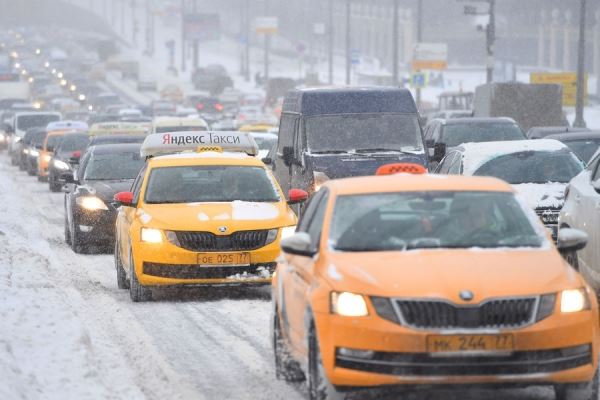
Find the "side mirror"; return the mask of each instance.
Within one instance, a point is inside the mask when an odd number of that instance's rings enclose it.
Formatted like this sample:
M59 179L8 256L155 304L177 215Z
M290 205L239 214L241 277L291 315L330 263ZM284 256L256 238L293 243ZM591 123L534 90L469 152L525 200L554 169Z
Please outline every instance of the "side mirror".
M292 146L287 146L283 147L283 154L282 156L284 165L288 166L288 167L292 165L293 161L294 154L294 150Z
M288 205L292 205L304 202L308 199L308 194L306 191L299 189L290 189L288 193Z
M445 157L446 153L446 144L444 143L436 143L434 147L434 151L433 160L438 162L442 160Z
M298 232L293 235L285 239L281 240L280 244L283 251L284 252L292 255L296 255L306 257L313 257L317 252L317 250L313 248L311 240L310 235L304 232Z
M273 160L269 157L266 157L262 159L262 162L266 165L271 165Z
M588 235L584 232L580 230L576 229L568 228L561 228L558 233L557 248L563 253L574 252L583 249L587 245L588 239Z
M133 198L134 196L132 192L120 192L114 195L114 201L124 206L127 206L132 207L133 205Z

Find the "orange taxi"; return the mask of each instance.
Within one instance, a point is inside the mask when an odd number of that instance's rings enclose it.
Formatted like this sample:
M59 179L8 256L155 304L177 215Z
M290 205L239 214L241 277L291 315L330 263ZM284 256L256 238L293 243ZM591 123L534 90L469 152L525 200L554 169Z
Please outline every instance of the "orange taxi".
M59 144L65 134L69 132L79 132L88 130L88 126L85 122L65 120L66 121L58 121L50 123L45 129L48 133L44 141L38 156L38 170L37 175L38 181L45 181L48 179L49 171L49 164L54 154L54 150Z
M273 340L277 377L291 381L307 379L310 399L336 398L345 391L361 388L390 387L394 390L417 385L553 385L558 399L598 399L598 348L599 342L598 305L594 293L581 276L564 261L559 252L577 251L585 246L588 237L574 229L560 230L558 250L533 212L515 194L511 186L495 178L401 174L327 181L308 203L295 234L281 241L282 252L273 279Z

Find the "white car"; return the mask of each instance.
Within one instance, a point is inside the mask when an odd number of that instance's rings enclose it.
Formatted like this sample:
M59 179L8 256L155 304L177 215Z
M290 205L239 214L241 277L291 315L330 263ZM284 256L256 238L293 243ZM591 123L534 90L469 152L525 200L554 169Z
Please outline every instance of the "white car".
M440 163L436 169L436 173L449 174L485 176L492 176L503 180L511 184L529 206L533 208L544 224L551 231L554 241L557 237L559 213L564 203L564 193L568 183L584 169L583 162L564 144L555 140L539 139L541 140L526 140L476 143L466 143L452 149Z
M565 203L559 217L559 226L564 227L569 227L578 229L587 233L589 245L584 249L578 252L576 256L569 259L570 263L581 272L596 289L600 289L600 151L598 151L588 164L587 168L577 175L568 185Z

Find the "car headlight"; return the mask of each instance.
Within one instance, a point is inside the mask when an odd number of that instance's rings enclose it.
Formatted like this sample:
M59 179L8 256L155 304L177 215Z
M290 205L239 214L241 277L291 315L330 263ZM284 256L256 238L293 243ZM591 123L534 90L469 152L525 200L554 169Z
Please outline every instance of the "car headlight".
M579 289L565 290L561 293L561 313L572 313L582 311L590 308L590 302L589 297L587 291L583 288Z
M4 134L0 134L0 142L4 142L5 140L5 136Z
M86 196L82 197L78 197L76 200L76 204L81 207L91 211L100 210L108 210L108 208L102 200L97 197L93 196Z
M26 155L30 154L30 150L28 149L23 149L23 153Z
M330 179L326 174L322 172L315 171L313 172L314 188L315 192L320 190L320 189L324 183Z
M161 243L163 240L163 236L161 230L157 229L149 228L142 228L141 231L141 240L142 242L153 243Z
M31 150L29 154L30 156L37 157L39 156L39 151L35 150Z
M46 162L50 162L50 161L52 158L52 156L48 155L44 155L43 160Z
M281 238L282 240L292 236L295 233L296 229L296 225L293 226L283 227L282 230Z
M70 169L70 165L60 160L54 160L53 164L55 168L62 170L68 170Z
M357 317L366 316L369 314L364 296L348 292L331 292L331 312L340 316Z

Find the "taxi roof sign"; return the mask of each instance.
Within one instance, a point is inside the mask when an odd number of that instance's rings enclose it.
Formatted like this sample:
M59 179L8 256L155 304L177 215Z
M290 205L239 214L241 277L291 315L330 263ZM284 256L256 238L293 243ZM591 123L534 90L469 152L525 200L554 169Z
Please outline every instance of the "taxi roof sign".
M145 157L170 154L188 151L198 151L206 150L217 147L229 152L242 152L255 157L258 153L258 146L250 134L246 132L226 131L184 131L182 132L156 133L148 135L142 145L141 150L141 156Z
M48 132L62 130L88 130L88 124L82 121L67 120L58 121L50 122L46 127L46 131Z
M148 126L141 123L123 122L105 122L103 123L97 123L92 125L89 130L89 135L92 136L106 135L119 134L146 134L150 128Z

